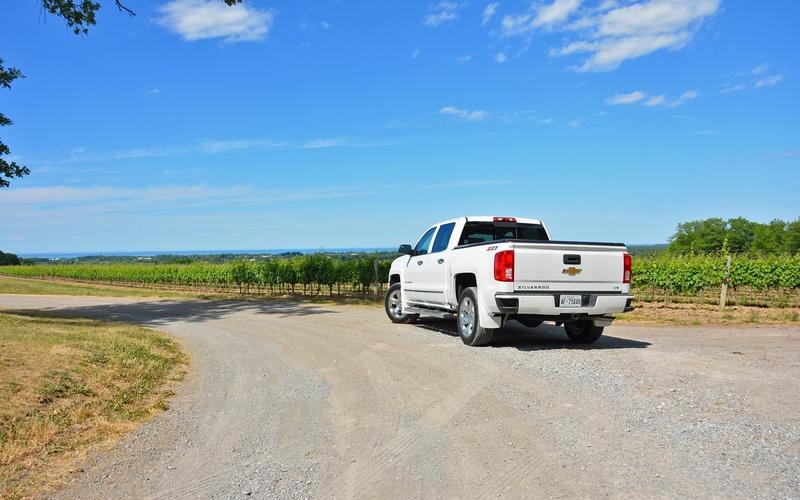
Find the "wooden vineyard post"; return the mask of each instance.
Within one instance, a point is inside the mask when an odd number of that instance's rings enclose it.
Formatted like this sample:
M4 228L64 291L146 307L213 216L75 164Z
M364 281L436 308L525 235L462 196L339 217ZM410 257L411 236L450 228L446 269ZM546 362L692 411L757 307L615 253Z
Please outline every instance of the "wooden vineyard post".
M379 294L378 288L379 286L379 281L378 270L379 268L377 259L374 259L373 262L374 273L373 288L374 292L373 294L375 298L377 298Z
M731 255L727 255L725 273L722 284L719 303L720 307L726 307L728 286L730 279Z

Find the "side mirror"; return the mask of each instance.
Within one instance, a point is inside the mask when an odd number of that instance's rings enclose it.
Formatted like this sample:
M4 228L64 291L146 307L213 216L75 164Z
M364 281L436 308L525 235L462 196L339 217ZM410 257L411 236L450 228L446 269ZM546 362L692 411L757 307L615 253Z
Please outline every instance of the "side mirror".
M412 246L408 244L404 244L399 246L398 253L406 255L412 255L413 251Z

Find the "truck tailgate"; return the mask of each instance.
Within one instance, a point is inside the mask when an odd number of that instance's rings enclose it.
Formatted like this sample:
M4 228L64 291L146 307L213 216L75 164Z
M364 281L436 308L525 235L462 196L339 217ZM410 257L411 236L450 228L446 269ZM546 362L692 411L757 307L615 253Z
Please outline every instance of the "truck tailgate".
M514 289L521 291L602 291L613 292L621 289L624 265L623 256L626 251L625 246L607 244L555 243L516 242L514 248L515 257L514 268Z

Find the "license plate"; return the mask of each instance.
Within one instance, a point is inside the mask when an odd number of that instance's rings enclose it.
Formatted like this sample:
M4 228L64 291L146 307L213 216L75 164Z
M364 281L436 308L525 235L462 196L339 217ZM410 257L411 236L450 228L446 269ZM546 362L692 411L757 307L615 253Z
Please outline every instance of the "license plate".
M570 308L581 307L582 303L582 295L560 295L560 307L566 307Z

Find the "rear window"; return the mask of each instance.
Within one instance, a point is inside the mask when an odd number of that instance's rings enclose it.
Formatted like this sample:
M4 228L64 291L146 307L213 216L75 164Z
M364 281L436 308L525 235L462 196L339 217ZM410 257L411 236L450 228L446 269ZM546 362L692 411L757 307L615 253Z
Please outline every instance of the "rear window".
M496 224L492 222L467 222L459 240L459 245L464 245L508 239L514 239L534 241L547 241L548 237L542 225L538 224L524 224L502 223Z

